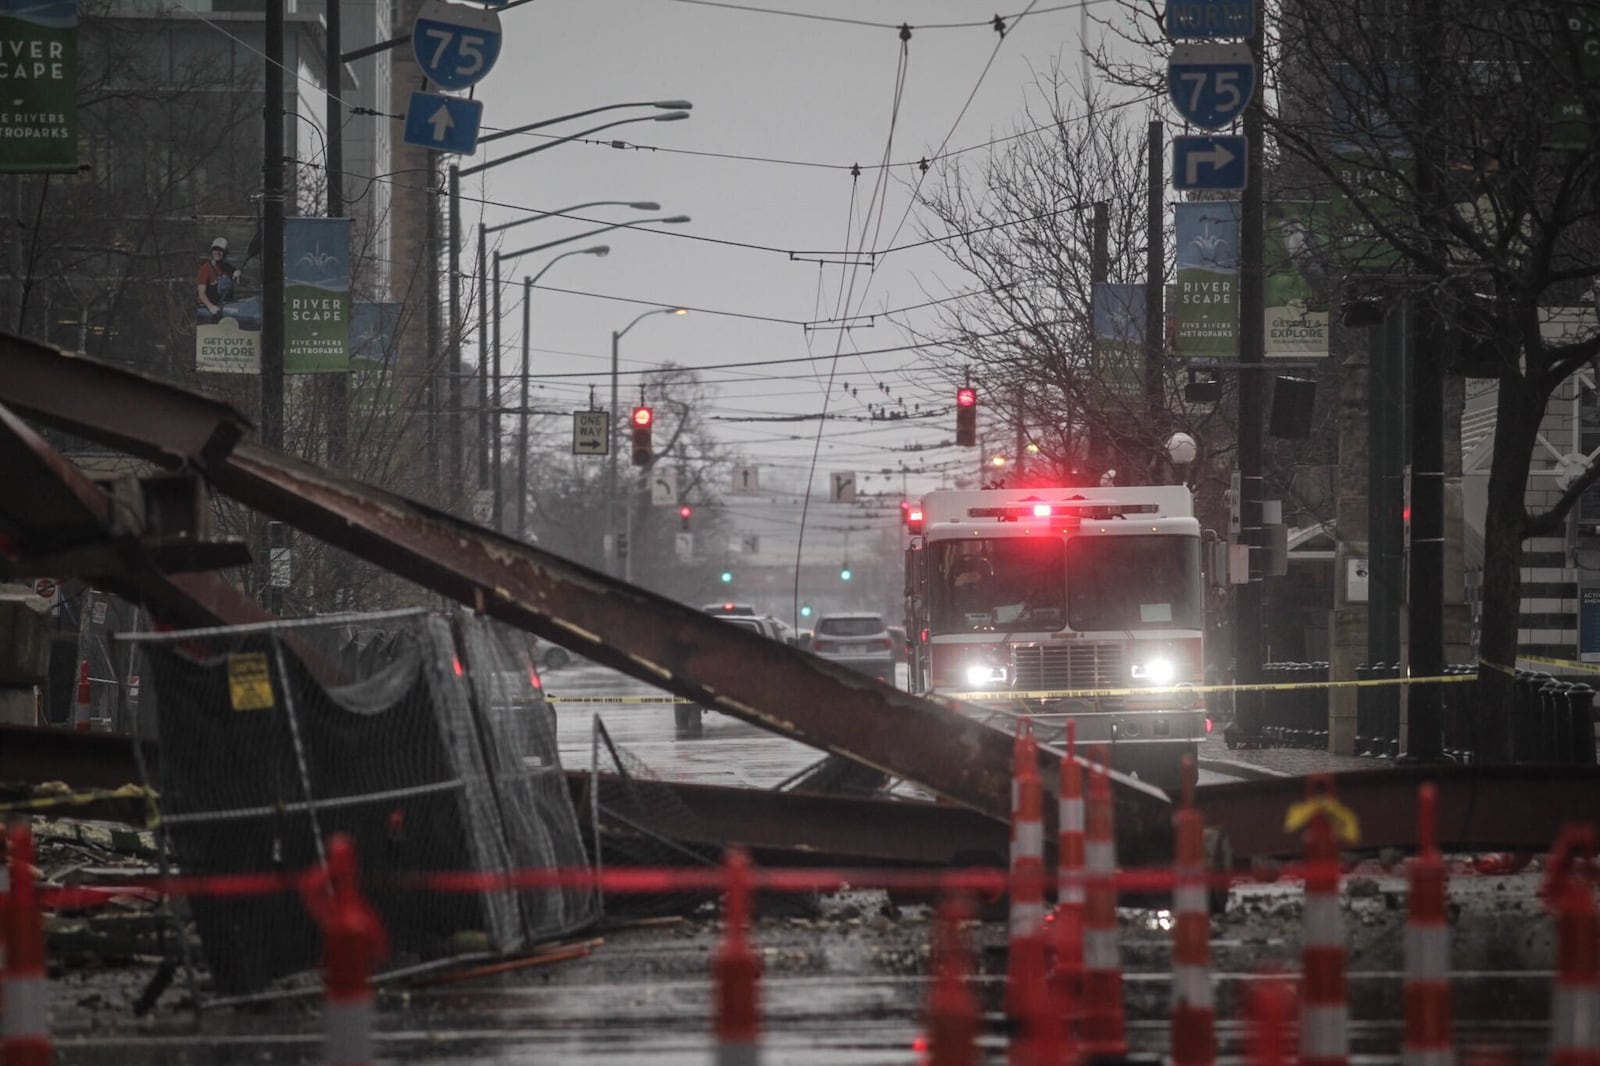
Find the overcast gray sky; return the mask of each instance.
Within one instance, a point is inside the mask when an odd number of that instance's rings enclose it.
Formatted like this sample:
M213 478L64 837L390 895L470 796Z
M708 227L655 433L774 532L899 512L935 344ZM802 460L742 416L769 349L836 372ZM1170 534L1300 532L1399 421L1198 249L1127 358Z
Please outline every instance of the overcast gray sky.
M562 251L608 242L609 257L570 256L548 270L533 293L531 341L534 374L581 374L544 380L535 405L563 410L586 406L592 384L601 407L608 403L611 334L654 305L683 305L689 316L652 315L635 325L620 344L624 410L638 397L637 371L670 360L689 367L754 364L702 373L718 394L711 417L741 419L820 412L830 361L776 363L847 352L837 363L835 381L855 387L853 398L835 384L831 412L864 416L868 401L947 406L946 390L919 373L916 352L854 353L903 347L910 338L882 315L971 285L930 250L889 251L870 269L837 265L842 252L914 244L920 235L908 208L918 159L982 145L1023 125L1024 104L1037 103L1036 72L1079 65L1081 6L1041 0L1024 19L1001 10L1011 28L1002 42L990 24L996 8L969 0L773 0L724 4L687 0L537 0L502 14L503 54L479 88L485 134L607 104L682 98L695 105L688 121L632 123L593 136L626 140L634 149L574 141L463 180L464 218L475 226L479 199L489 225L593 200L655 200L665 215L688 214L689 225L622 231L527 256L505 266L504 327L508 352L520 351L520 282ZM906 453L904 446L952 438L953 416L928 423L827 422L818 472L977 461L972 450ZM772 480L800 480L818 424L725 421L718 433ZM505 252L580 232L590 226L551 218L503 234ZM531 135L498 140L459 160L464 168L540 143ZM653 112L614 111L539 131L568 136L605 121ZM877 314L872 328L808 330L801 325ZM621 208L592 208L580 213L605 223L647 216ZM979 148L961 156L975 172L988 150ZM899 24L912 26L903 57ZM863 479L862 490L882 491L886 484ZM910 488L935 487L937 472ZM906 316L931 324L931 311Z

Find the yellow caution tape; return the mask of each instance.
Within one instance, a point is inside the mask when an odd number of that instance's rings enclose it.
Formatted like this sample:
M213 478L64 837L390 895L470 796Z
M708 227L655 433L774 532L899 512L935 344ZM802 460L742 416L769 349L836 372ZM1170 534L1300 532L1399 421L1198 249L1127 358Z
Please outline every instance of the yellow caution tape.
M126 785L114 790L93 790L85 792L65 792L53 791L45 795L37 795L23 800L0 804L0 814L40 812L54 808L86 806L96 802L114 800L143 800L152 807L157 794L153 790L134 785Z
M1285 831L1293 833L1304 827L1319 813L1326 816L1336 835L1350 845L1359 841L1359 821L1354 812L1330 796L1320 795L1291 805L1285 819Z
M1600 674L1600 664L1580 662L1539 656L1523 655L1518 654L1517 661L1553 666L1566 670ZM1494 666L1503 673L1514 674L1514 671L1500 666Z

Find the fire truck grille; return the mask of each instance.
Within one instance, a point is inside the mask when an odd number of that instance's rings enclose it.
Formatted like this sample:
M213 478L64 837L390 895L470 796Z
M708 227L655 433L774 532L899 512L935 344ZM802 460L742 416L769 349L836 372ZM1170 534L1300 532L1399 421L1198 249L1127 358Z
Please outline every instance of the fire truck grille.
M1012 646L1012 664L1015 688L1031 690L1109 688L1125 685L1125 671L1122 647L1116 643L1075 642L1071 643L1019 645Z

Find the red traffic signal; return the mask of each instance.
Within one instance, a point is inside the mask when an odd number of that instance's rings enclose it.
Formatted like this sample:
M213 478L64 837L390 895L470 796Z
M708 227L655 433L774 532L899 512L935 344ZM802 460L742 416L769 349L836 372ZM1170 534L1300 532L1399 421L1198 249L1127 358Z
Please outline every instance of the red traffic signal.
M653 409L641 404L633 409L631 417L632 449L632 465L637 466L648 466L653 460L652 432L653 422Z
M977 391L972 387L960 387L956 395L956 445L970 447L976 445L976 425Z
M681 505L678 511L681 521L681 529L687 533L690 529L690 520L693 513L693 508L688 505Z

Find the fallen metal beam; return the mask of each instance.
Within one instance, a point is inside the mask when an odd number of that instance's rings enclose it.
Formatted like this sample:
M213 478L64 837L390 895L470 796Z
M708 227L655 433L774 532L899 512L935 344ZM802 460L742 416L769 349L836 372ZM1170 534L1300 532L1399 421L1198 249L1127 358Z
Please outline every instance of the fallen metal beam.
M1012 737L944 706L886 686L842 667L722 622L704 613L385 491L237 440L243 422L231 409L169 385L13 338L0 343L0 397L28 415L145 456L189 461L224 494L484 613L663 689L784 736L918 784L941 797L1004 821L1010 818ZM1169 837L1169 803L1162 791L1114 773L1120 833L1164 847ZM1041 752L1042 780L1055 788L1057 755Z

